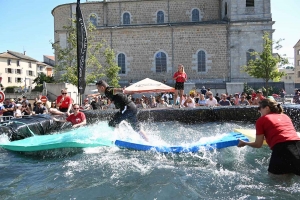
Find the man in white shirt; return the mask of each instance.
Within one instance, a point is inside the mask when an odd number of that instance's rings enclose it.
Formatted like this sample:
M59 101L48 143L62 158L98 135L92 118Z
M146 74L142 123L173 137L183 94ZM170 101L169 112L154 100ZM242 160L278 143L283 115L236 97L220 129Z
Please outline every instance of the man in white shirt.
M205 94L208 95L208 99L206 99L206 106L218 106L218 102L217 101L214 97L212 92L210 91L209 91Z

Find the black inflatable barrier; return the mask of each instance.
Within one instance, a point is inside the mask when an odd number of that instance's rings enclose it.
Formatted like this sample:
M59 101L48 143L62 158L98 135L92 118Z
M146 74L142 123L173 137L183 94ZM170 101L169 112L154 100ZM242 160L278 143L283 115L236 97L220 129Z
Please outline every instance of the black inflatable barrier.
M1 124L0 129L0 134L7 134L11 141L18 140L33 136L33 134L40 135L44 135L52 133L64 128L70 127L70 123L65 124L61 123L55 122L52 120L52 116L45 114L43 115L39 115L31 116L20 118L11 119L9 123L5 122Z
M161 122L168 121L179 121L185 123L213 122L218 121L242 121L254 123L261 116L257 110L257 106L233 106L231 107L207 107L187 108L181 109L177 108L155 109L141 109L138 113L138 120L142 122L145 121ZM41 135L50 134L57 131L71 127L70 124L58 123L53 121L50 115L38 115L30 117L10 120L12 123L0 126L0 134L4 134L8 135L11 141L23 139L32 136L32 132L37 135ZM89 111L84 111L87 119L87 124L92 124L98 121L108 120L119 110L93 110ZM300 121L299 117L300 113L300 105L283 105L284 111L292 120L297 131L300 131Z

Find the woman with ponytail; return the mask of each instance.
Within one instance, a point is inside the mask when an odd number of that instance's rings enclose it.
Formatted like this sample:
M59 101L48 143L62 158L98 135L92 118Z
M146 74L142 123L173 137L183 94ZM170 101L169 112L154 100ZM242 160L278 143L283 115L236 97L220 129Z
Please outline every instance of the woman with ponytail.
M300 138L297 133L290 118L285 114L283 114L283 108L275 100L269 99L264 99L259 102L258 109L262 116L256 121L256 140L253 142L247 142L240 140L238 146L239 147L243 147L247 145L254 148L260 148L262 145L265 138L268 145L272 151L268 171L273 174L285 174L292 173L300 176Z

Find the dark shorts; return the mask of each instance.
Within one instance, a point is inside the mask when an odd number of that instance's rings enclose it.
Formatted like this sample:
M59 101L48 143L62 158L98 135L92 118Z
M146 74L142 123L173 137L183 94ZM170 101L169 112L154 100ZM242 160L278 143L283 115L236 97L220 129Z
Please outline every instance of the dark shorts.
M175 85L175 90L184 90L184 82L176 82Z
M128 104L126 109L125 112L122 113L122 111L117 112L109 122L109 126L115 127L117 125L121 123L121 121L125 120L130 123L134 130L138 132L140 129L140 127L137 118L137 109L134 103L132 102Z
M67 112L68 110L68 108L59 108L59 111L63 112Z
M274 146L272 150L272 154L270 160L268 171L271 173L276 174L285 174L292 173L300 176L300 141L289 141L287 142L279 143Z

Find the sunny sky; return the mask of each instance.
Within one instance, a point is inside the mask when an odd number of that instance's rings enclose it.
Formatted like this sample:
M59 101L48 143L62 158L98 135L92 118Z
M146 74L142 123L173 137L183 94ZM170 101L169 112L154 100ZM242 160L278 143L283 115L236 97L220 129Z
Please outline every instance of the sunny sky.
M57 6L62 4L76 2L75 0L0 0L0 11L1 15L0 20L0 52L5 52L8 50L19 52L26 51L26 55L27 55L42 62L43 55L53 55L53 51L50 42L53 42L54 38L54 26L53 17L51 13L52 9ZM293 48L300 38L300 26L298 13L300 4L300 0L271 0L271 4L272 18L275 23L272 28L276 30L273 35L273 39L277 40L281 38L285 40L280 43L284 47L278 52L282 55L285 54L289 57L291 62L293 62L294 53ZM85 0L81 0L81 4L87 1Z

